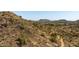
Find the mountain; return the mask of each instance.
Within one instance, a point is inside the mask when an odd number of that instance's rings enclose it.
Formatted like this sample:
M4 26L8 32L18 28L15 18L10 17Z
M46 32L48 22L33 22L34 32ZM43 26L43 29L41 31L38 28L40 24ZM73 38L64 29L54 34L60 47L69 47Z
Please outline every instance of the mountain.
M42 46L40 47L45 46L52 46L52 43L46 38L42 37L39 33L39 29L38 29L35 27L33 25L31 21L28 21L24 19L20 16L18 16L12 12L6 12L8 11L4 12L0 12L0 46L9 47L15 47L19 46L17 47L27 46L31 47L32 46Z
M50 22L50 20L46 19L40 19L39 22L45 22L43 23Z
M75 21L74 22L68 21L58 22L60 21L51 21L44 19L42 21L42 19L39 21L30 21L26 19L22 18L22 16L19 16L14 13L9 11L4 11L6 12L2 11L4 12L0 12L0 47L70 47L68 46L73 47L78 47L79 45L79 23Z

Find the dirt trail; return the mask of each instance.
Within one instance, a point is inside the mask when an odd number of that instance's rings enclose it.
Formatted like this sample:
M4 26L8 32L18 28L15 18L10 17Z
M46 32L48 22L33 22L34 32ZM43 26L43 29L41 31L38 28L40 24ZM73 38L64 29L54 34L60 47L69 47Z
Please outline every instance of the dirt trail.
M64 47L65 45L64 46L64 41L62 37L61 37L60 41L61 45L60 47Z
M60 43L60 47L64 47L65 45L64 46L64 41L62 37L59 35L57 35L57 39Z

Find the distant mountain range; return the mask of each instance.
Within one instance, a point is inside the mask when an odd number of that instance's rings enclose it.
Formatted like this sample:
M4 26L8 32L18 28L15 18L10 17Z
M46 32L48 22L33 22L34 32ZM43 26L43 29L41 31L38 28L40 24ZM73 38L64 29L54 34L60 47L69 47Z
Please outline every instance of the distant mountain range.
M71 21L65 19L53 20L45 19L41 19L37 21L42 22L57 22L55 21L60 22L79 22L79 20Z

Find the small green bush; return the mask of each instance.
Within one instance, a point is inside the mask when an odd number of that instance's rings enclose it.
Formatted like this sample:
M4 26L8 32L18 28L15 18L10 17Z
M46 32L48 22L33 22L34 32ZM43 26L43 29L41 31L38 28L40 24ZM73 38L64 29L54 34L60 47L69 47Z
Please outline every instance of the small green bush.
M51 34L50 39L51 42L56 42L57 34Z

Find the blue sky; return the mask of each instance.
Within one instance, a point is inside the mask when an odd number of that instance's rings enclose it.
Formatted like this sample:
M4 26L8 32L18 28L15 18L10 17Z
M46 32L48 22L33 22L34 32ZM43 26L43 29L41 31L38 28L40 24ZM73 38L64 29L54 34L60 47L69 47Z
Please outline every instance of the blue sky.
M27 19L34 20L45 19L56 20L61 19L65 19L73 21L79 19L79 11L15 11L16 14L22 16L22 17Z

